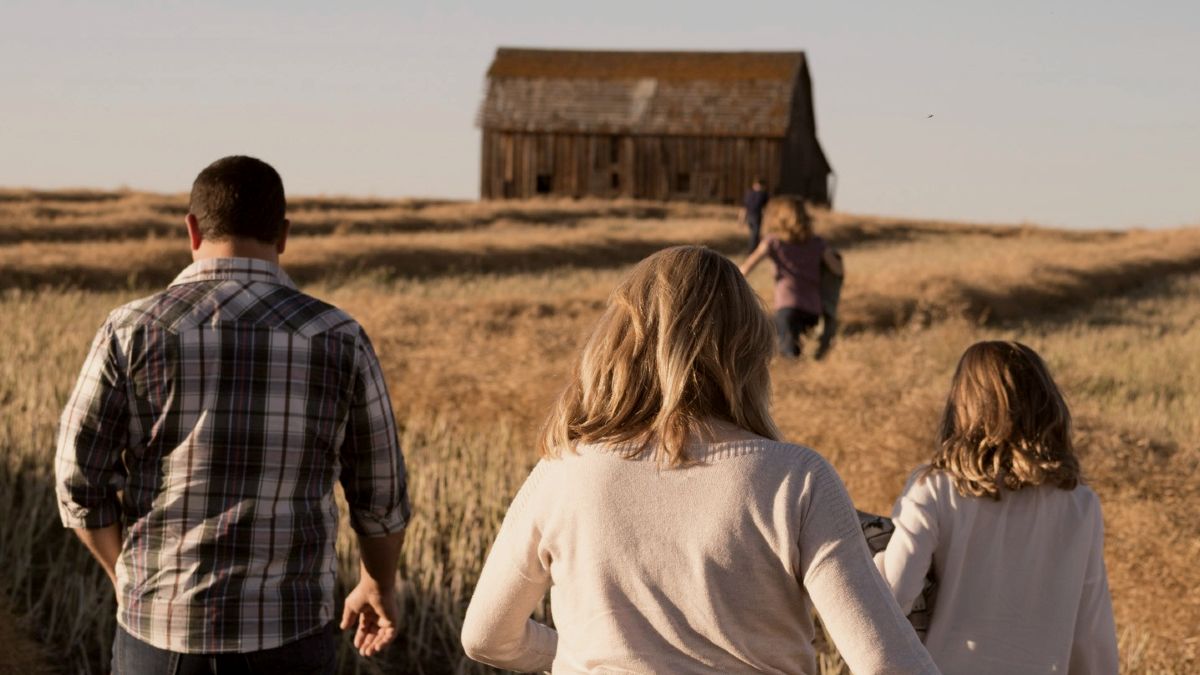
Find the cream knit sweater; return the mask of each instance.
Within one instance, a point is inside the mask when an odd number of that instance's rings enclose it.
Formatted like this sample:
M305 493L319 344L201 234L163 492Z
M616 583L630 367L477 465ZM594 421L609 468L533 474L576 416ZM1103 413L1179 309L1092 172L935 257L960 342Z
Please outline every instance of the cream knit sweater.
M1000 501L959 495L946 473L936 472L926 478L921 470L914 473L893 512L896 529L886 550L875 559L903 609L911 607L931 566L939 583L926 645L943 672L976 675L1055 673L1116 674L1118 670L1117 638L1103 555L1103 522L1098 497L1085 485L1068 491L1051 486L1029 487L1016 492L1005 492Z
M664 468L650 456L623 459L630 445L582 446L577 454L539 462L513 501L489 555L465 619L462 636L467 655L498 667L525 671L552 670L556 673L816 673L811 610L815 605L840 652L855 673L938 673L873 564L845 488L831 466L811 449L757 438L689 446L690 455L701 463L684 468ZM549 589L556 631L529 618Z

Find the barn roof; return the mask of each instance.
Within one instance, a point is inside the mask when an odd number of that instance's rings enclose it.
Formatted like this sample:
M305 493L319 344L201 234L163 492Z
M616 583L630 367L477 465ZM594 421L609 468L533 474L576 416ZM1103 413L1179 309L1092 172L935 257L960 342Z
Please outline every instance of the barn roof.
M654 52L586 51L499 48L488 72L488 92L477 119L482 128L518 131L781 137L788 131L793 91L805 59L803 52Z

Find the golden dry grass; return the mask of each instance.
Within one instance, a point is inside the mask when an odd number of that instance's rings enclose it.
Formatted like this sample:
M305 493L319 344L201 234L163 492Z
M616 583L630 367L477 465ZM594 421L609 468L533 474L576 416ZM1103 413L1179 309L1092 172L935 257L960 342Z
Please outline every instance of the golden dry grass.
M1081 232L874 219L834 213L821 215L817 227L844 250L849 274L842 310L847 333L826 362L778 363L774 369L775 414L789 439L810 444L833 461L861 509L886 512L908 473L927 453L940 401L959 352L975 340L1000 336L1023 340L1045 354L1074 407L1084 468L1103 501L1108 532L1106 553L1127 672L1187 672L1198 667L1200 527L1192 515L1200 503L1200 416L1200 229L1147 232ZM350 310L373 335L404 431L416 514L402 563L408 613L406 639L388 655L392 667L423 672L469 671L454 642L462 610L507 501L534 460L531 439L582 338L617 279L640 257L665 245L695 241L738 256L743 242L730 209L638 203L562 202L515 204L360 201L312 197L292 202L297 231L283 262L308 291ZM106 654L112 610L100 576L79 546L58 528L48 485L55 424L92 333L112 306L155 290L188 261L177 229L185 200L176 195L0 192L0 233L0 258L0 313L21 318L0 328L6 349L0 376L0 481L13 486L0 500L0 561L16 575L0 582L1 592L77 670L92 667ZM346 656L347 671L377 672L381 666ZM767 297L770 272L762 270L751 281ZM349 537L341 543L347 570L355 559Z

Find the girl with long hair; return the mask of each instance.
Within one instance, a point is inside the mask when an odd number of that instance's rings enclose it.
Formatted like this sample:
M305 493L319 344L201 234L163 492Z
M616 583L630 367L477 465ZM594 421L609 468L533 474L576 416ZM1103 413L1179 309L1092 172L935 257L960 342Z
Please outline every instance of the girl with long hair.
M954 374L941 423L939 442L929 465L915 471L893 511L895 529L885 551L875 558L903 610L909 611L932 565L938 588L925 645L945 673L1117 673L1116 635L1103 555L1103 523L1098 496L1081 482L1079 462L1072 447L1070 411L1041 357L1019 342L979 342L965 351Z
M872 563L847 492L832 467L811 449L782 442L769 410L769 363L773 350L773 329L757 297L731 261L703 247L676 247L655 254L638 264L613 292L542 432L541 459L512 502L485 564L463 623L462 640L468 657L502 668L570 673L597 672L727 673L732 672L815 673L813 607L835 643L855 673L928 673L937 671ZM530 618L549 590L556 630Z
M767 205L765 216L768 234L740 267L744 275L748 275L763 260L769 258L775 267L774 309L777 338L780 352L784 357L797 358L802 352L802 337L819 322L824 309L821 291L822 266L838 278L844 273L841 257L821 237L814 235L811 217L803 201L798 197L783 195L773 198ZM822 356L829 346L823 343Z

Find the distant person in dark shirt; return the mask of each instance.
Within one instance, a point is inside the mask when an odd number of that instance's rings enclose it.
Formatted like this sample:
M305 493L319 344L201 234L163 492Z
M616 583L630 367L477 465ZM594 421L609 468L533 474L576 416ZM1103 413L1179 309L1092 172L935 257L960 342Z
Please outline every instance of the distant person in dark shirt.
M765 184L761 178L756 177L753 181L751 189L747 190L744 197L743 207L739 215L739 224L746 224L749 229L749 251L753 251L759 246L763 213L769 197Z
M801 338L817 325L824 310L821 295L821 277L823 267L839 277L843 274L842 261L824 241L813 233L811 218L802 199L791 196L778 196L767 210L767 223L771 234L760 243L740 267L744 275L748 275L764 258L770 258L775 268L774 308L780 351L783 356L791 358L799 357L802 351Z

